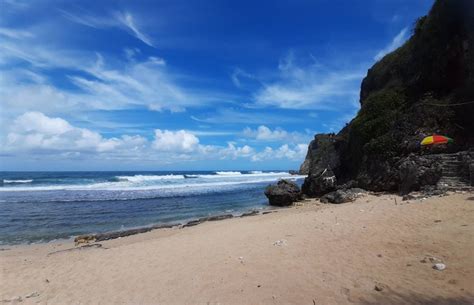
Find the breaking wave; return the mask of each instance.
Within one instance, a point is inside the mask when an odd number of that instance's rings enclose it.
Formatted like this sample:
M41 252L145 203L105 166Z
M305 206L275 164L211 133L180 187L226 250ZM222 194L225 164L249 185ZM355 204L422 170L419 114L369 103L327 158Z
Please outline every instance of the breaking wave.
M19 184L28 183L32 183L33 181L32 179L18 180L9 180L3 179L3 183L6 184Z
M215 174L218 175L242 175L242 173L238 171L216 171Z
M124 176L118 176L116 177L118 181L124 181L137 182L137 183L141 182L159 180L168 180L185 179L184 175L176 175L170 174L172 175L144 175Z

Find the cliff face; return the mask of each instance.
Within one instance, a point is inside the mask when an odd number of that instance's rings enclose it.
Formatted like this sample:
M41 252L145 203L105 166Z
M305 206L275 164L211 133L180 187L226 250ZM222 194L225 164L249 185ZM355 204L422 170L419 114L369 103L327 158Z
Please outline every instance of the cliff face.
M309 145L307 154L305 160L301 166L299 170L300 174L308 174L311 172L317 172L325 169L326 167L335 168L339 167L340 160L337 156L337 152L335 149L334 144L336 140L335 134L317 134L314 139Z
M447 135L453 138L456 144L449 148L451 151L463 150L474 147L474 86L474 0L437 0L428 15L418 19L414 27L412 36L402 47L387 55L368 70L367 75L362 82L360 96L361 109L353 120L336 135L317 135L309 147L307 157L302 166L302 171L311 175L317 173L322 166L329 166L335 174L339 182L356 181L359 186L374 190L396 190L399 186L399 176L397 170L402 159L412 153L418 153L420 149L419 143L423 137L435 133Z

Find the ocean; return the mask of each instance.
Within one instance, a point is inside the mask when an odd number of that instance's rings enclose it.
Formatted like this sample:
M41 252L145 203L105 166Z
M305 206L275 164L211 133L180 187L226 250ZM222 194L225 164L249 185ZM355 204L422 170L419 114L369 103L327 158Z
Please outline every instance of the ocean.
M294 180L301 185L303 176L292 176L286 172L276 171L216 171L132 172L0 172L0 244L6 245L47 242L62 239L67 239L81 234L114 231L165 223L184 222L196 218L227 213L238 214L255 209L263 209L268 207L268 202L263 192L266 186L282 178Z

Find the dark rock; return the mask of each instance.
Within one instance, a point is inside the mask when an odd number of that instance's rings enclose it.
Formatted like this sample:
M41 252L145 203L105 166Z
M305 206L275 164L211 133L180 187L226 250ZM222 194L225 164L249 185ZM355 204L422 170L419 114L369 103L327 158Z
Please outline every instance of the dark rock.
M469 173L470 185L473 186L474 186L474 163L471 163L469 166Z
M324 203L332 203L339 204L353 201L358 198L361 194L366 193L366 191L362 189L356 188L352 188L354 189L340 190L334 191L327 194L321 197L320 201Z
M338 185L337 184L336 189L344 189L357 188L358 186L358 182L354 180L349 180L349 181L343 184Z
M408 160L404 162L401 164L399 172L401 184L400 182L400 193L401 195L405 195L416 188L419 187L417 184L418 169L416 163L412 161Z
M85 243L94 242L96 239L96 234L91 234L89 235L83 235L77 236L74 240L76 244Z
M361 108L355 118L336 134L316 135L314 140L309 144L307 156L300 169L301 173L308 173L309 178L329 167L337 178L337 182L341 184L351 180L357 181L357 186L373 191L399 191L402 195L427 185L445 185L451 189L461 189L467 184L474 185L474 160L472 150L474 146L474 102L474 66L474 0L436 0L428 15L418 19L414 27L413 34L401 47L385 56L371 67L361 84L360 99ZM424 137L433 134L446 135L454 139L453 144L420 147L420 142ZM447 154L471 150L470 153L461 153L454 163L447 157L442 167L437 165L436 155ZM314 177L303 186L303 193L309 192L313 196L319 196L320 190L312 186ZM443 184L438 183L443 178Z
M197 225L201 223L202 221L198 219L199 220L192 220L188 222L183 225L183 229L185 227L189 227Z
M254 210L247 212L243 213L240 217L242 217L255 216L259 214L259 211L255 210Z
M435 185L441 178L443 170L439 159L436 155L426 156L412 154L397 163L398 168L399 178L400 194L405 195L412 191L418 191L422 187L429 185Z
M288 206L292 204L296 201L300 200L301 196L300 189L296 183L289 181L285 180L281 180L275 185L269 185L265 190L265 194L269 201L270 205L279 206Z
M299 171L295 170L290 170L288 171L290 175L298 175L301 173Z
M305 159L302 165L301 165L299 173L304 175L308 175L314 173L321 172L327 167L331 168L335 168L339 166L340 159L337 154L336 148L334 144L336 140L335 134L316 134L313 141L309 145L307 154Z
M459 160L460 164L459 173L459 177L466 182L469 186L474 186L474 150L470 150L472 151L467 151L459 153Z
M310 197L317 197L325 194L332 191L336 189L336 181L337 183L336 177L333 172L329 167L328 169L324 169L319 172L311 174L306 177L302 186L302 193Z
M446 194L446 190L442 189L436 189L435 187L435 189L428 191L422 189L422 194L426 197L434 196L438 196Z
M383 291L385 287L381 284L379 283L374 286L374 290L379 292Z
M211 216L207 218L207 221L217 221L227 219L229 219L235 217L231 214L223 214L225 215L221 215Z
M151 227L153 230L158 229L163 229L175 227L180 225L177 223L169 223L167 224L162 224L154 225Z
M408 194L406 196L405 194L402 198L402 201L412 200L416 198L415 196Z
M174 227L180 224L161 224L147 227L118 231L109 232L93 234L83 235L77 236L75 239L76 244L93 242L96 241L101 241L119 238L137 234L144 233L157 229L169 228Z

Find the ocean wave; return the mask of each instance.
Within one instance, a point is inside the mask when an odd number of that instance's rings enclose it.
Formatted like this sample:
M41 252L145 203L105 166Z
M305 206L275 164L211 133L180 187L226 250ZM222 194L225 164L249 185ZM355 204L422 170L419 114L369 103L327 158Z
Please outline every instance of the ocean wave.
M159 191L172 190L177 192L195 190L211 190L217 187L236 185L249 184L268 182L272 182L282 178L290 180L295 180L300 178L304 178L304 176L275 176L269 175L267 176L256 176L252 179L229 181L208 182L198 183L186 183L159 185L137 185L126 181L118 182L103 182L85 185L62 185L42 186L20 187L6 187L0 188L0 192L13 191L11 192L20 191L89 191L121 191L125 192L130 191Z
M184 175L175 175L172 174L168 175L144 175L124 176L117 176L118 181L125 181L134 182L136 183L149 181L160 180L168 180L185 179Z
M216 171L215 174L218 175L242 175L242 173L238 171Z
M218 172L221 173L222 174L207 175L199 175L200 178L223 179L230 178L235 178L244 179L250 177L271 176L275 177L282 176L289 176L289 172L268 172L256 171L254 172L250 172L246 174L244 174L240 172Z
M33 181L32 179L18 180L11 180L3 179L3 183L6 184L17 184L28 183L32 183Z
M184 178L199 178L200 176L201 175L196 175L186 174L185 173Z

